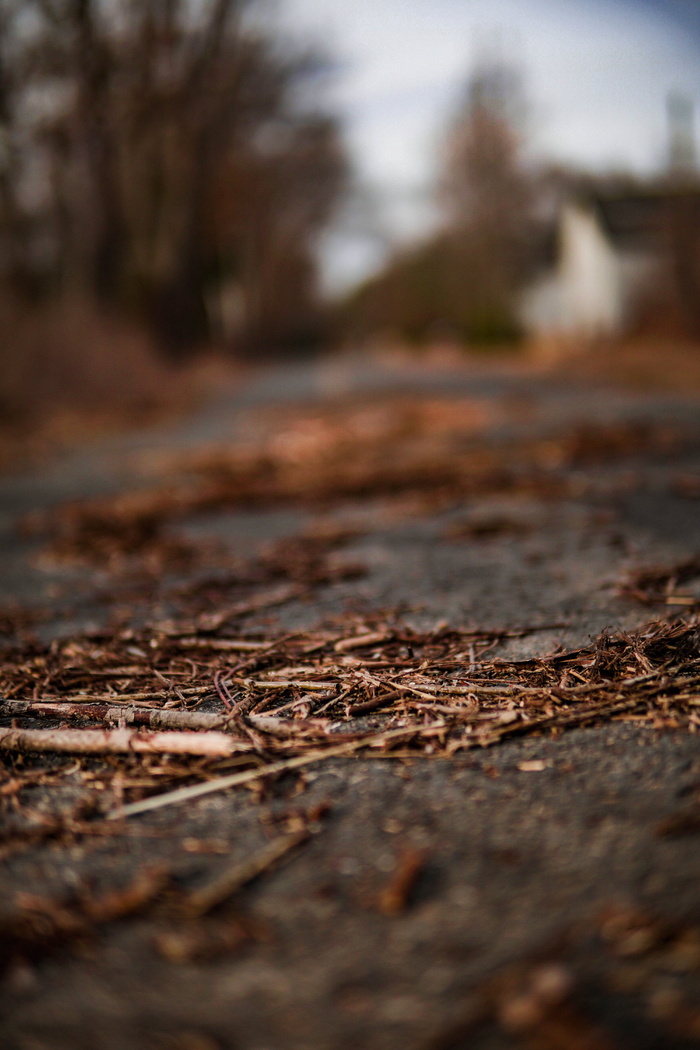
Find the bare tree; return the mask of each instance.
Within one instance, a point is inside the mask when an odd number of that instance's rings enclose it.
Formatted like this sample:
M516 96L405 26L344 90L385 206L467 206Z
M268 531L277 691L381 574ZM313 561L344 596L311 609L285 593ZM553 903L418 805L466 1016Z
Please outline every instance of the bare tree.
M206 337L209 321L206 303L211 287L237 271L251 319L263 309L275 312L275 299L270 287L284 259L297 259L306 277L303 292L310 303L314 282L314 241L342 191L345 166L337 127L330 117L306 111L295 102L301 83L318 72L318 62L308 56L290 55L246 22L246 0L215 0L195 5L179 0L34 0L20 6L6 3L0 5L3 35L0 51L0 133L0 199L0 220L6 275L19 275L29 223L43 247L52 290L81 289L94 295L105 306L149 319L172 354L180 354ZM36 186L30 209L23 215L16 192L29 166ZM214 217L225 212L236 217L221 227ZM21 140L23 156L18 160L9 144Z
M448 131L440 192L444 219L442 229L426 242L403 250L395 255L384 272L371 280L351 298L344 312L363 330L386 329L412 341L448 336L473 343L507 342L519 334L516 313L516 295L525 272L535 198L535 179L523 162L521 135L524 109L523 95L517 72L507 65L488 63L479 68L467 86L462 101Z
M507 65L492 63L479 68L470 82L449 136L444 183L444 196L448 231L454 255L454 278L460 281L469 301L473 327L495 325L508 327L513 321L514 294L521 278L531 224L533 197L532 178L523 161L521 133L524 105L520 79L516 70Z

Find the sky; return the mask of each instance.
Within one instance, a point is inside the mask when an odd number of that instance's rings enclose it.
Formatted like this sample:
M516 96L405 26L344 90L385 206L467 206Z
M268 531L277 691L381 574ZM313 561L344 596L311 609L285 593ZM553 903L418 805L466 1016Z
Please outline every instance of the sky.
M336 71L326 89L328 103L342 115L347 143L365 205L356 204L322 246L326 287L333 291L348 287L379 266L392 247L427 234L437 220L433 194L446 128L473 67L487 55L514 63L522 74L528 107L525 129L528 152L534 160L546 158L595 171L628 170L648 175L664 168L668 146L666 100L671 91L693 99L697 116L700 111L700 0L278 0L276 19L289 35L316 42L336 61Z

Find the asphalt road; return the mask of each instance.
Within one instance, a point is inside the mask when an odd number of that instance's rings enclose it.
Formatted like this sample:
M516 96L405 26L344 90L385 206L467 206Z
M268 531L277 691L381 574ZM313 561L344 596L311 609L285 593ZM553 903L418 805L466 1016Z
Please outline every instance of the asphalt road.
M228 859L243 859L264 845L266 822L296 806L330 805L319 834L245 891L240 907L252 933L210 957L188 959L153 947L159 933L148 915L105 927L95 940L11 965L0 988L2 1046L12 1050L171 1050L333 1050L354 1047L418 1050L627 1047L645 1050L700 1046L700 821L672 824L700 804L700 737L618 722L553 737L533 737L445 760L375 761L338 758L306 773L298 799L233 792L139 818L138 835L66 846L51 841L5 858L0 885L7 898L19 889L59 897L83 880L118 885L146 864L173 864L181 880L206 878L223 863L221 856L172 854L174 837L221 842ZM677 437L561 466L568 488L558 495L490 493L460 504L412 505L409 512L377 493L325 506L323 521L358 530L339 557L365 566L365 575L335 581L246 623L246 629L299 630L347 612L399 608L416 628L448 625L528 632L501 645L500 656L521 658L585 644L606 628L632 629L674 608L644 605L620 592L620 579L643 566L671 566L700 555L700 506L687 479L700 478L700 413L697 401L569 385L503 367L418 369L352 357L331 363L294 365L251 376L177 424L102 442L0 483L1 576L6 606L44 612L35 629L42 638L61 637L111 621L100 571L42 560L42 539L17 532L18 521L73 501L151 487L170 457L268 440L295 413L353 403L384 405L415 396L481 406L486 420L480 440L489 449L628 424ZM298 534L318 521L319 509L291 502L281 507L228 508L182 517L173 529L192 543L214 540L253 560L265 544ZM394 916L377 907L378 895L411 856L421 855L420 874L409 905ZM518 527L455 538L454 523L505 517ZM56 813L69 801L56 791L35 798L44 813ZM688 612L700 594L700 573L683 583Z

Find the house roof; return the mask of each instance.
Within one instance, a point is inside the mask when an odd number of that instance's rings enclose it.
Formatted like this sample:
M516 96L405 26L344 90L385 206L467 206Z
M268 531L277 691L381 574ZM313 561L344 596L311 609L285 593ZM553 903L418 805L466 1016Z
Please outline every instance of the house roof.
M663 244L668 213L674 194L667 192L648 192L609 196L594 194L591 198L590 203L598 215L602 226L615 246L623 250L659 250Z
M700 183L696 179L691 185L648 184L646 188L603 185L589 180L572 181L567 186L562 184L556 203L550 212L535 225L528 239L525 267L531 276L547 271L556 265L561 250L560 229L562 209L566 204L579 206L595 215L613 247L624 252L664 253L667 249L674 207L681 205L684 221L697 222L700 227Z

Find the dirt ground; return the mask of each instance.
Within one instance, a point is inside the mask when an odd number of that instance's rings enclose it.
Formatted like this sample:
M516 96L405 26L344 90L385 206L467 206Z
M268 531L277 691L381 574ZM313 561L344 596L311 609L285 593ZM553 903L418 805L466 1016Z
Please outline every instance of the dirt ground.
M0 505L3 650L0 729L96 732L108 706L122 704L118 730L127 733L127 713L227 718L233 757L35 752L29 738L3 737L0 947L0 1044L10 1050L318 1050L354 1047L419 1050L682 1048L700 1046L700 627L700 410L695 396L625 390L498 365L440 366L348 356L269 370L238 382L180 422L111 438L1 480ZM205 792L139 812L138 805L189 785ZM220 779L240 774L240 785L214 791Z

